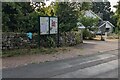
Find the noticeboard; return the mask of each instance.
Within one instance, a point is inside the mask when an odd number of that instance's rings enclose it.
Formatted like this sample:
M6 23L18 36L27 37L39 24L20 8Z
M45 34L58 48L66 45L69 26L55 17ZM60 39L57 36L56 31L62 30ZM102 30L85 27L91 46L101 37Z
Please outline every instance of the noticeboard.
M58 18L56 17L50 17L50 34L57 34L58 32Z
M58 18L56 17L48 17L42 16L44 17L39 17L39 18L40 23L39 21L40 25L39 28L40 26L40 35L51 34L57 34L58 32Z
M53 17L45 16L38 16L39 22L39 31L38 36L39 34L38 40L38 44L40 49L40 42L41 38L40 40L41 35L46 35L50 36L48 35L53 34L57 35L57 47L59 47L59 30L58 17L52 16Z
M41 35L45 34L49 34L49 17L40 17L40 34L43 34Z

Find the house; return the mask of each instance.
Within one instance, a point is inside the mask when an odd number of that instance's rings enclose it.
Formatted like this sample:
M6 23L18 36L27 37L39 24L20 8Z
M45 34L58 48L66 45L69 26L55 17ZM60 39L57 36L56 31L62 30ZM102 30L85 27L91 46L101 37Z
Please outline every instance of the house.
M79 22L77 23L78 29L85 29L85 27L82 23Z
M84 16L87 17L97 18L102 21L102 18L100 17L92 11L91 10L87 10L86 12L85 10Z
M112 32L115 27L113 24L108 21L103 21L103 23L99 26L98 33L96 34L101 34L101 30L99 30L103 27L105 27L104 31L103 32L103 33L107 32L108 33L112 33Z
M103 21L103 19L92 11L90 10L86 10L88 11L85 11L84 15L85 17L89 17L98 18L99 19L98 32L95 34L101 34L101 31L103 35L105 32L110 33L112 32L114 27L115 27L113 24L108 21Z

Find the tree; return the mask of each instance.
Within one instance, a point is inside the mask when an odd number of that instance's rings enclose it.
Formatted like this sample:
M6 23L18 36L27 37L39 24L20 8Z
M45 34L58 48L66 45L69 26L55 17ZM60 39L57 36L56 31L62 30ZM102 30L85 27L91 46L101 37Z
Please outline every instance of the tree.
M95 34L98 30L98 25L99 19L97 18L89 17L85 17L83 13L81 16L80 15L78 21L84 25L85 27L85 29L83 31L83 38L86 39L93 39L94 36L95 38ZM93 33L92 34L92 32L93 32Z
M2 15L3 20L3 24L2 22L3 27L3 31L18 32L25 31L34 26L33 25L33 24L30 20L31 13L32 15L34 11L34 10L30 5L30 3L28 2L23 2L25 3L19 2L14 3L16 2L10 2L6 3L6 2L2 4L2 13L3 17Z
M55 16L54 6L53 5L45 6L47 5L43 2L31 2L33 3L27 2L23 2L25 3L19 2L10 2L6 3L7 2L3 3L2 7L2 11L3 17L2 15L3 21L2 26L3 24L3 28L2 28L5 33L5 31L16 32L25 32L29 31L36 32L38 31L38 15L43 16Z
M114 16L114 12L110 10L112 9L110 8L111 6L110 2L108 0L104 0L104 3L103 0L100 1L102 2L93 2L93 4L92 11L99 15L104 21L108 21L111 22L114 26L118 26L116 24L116 17Z
M86 28L87 29L91 30L92 31L96 31L97 30L98 22L99 19L98 18L86 17L82 16L84 17L81 16L80 20L79 18L79 22L83 24ZM94 26L94 27L93 28L93 26Z
M82 2L81 5L81 10L90 10L92 7L92 2Z
M55 13L53 9L54 7L54 5L52 4L48 6L43 2L32 2L31 4L34 8L34 9L39 15L44 16L55 16Z
M117 27L116 28L118 33L120 29L120 0L119 0L117 5L115 6L117 10L116 11L115 16L117 20Z
M110 6L111 8L111 6L109 1L104 2L102 1L100 2L93 2L92 6L93 4L92 11L95 12L97 15L98 13L100 17L104 19L102 20L106 20L109 21L110 20L111 10Z
M61 3L57 3L56 7L57 7L55 15L59 17L60 31L63 32L70 31L77 28L78 16L78 15L77 11L75 7L76 3L74 1L73 3L67 2L59 2Z

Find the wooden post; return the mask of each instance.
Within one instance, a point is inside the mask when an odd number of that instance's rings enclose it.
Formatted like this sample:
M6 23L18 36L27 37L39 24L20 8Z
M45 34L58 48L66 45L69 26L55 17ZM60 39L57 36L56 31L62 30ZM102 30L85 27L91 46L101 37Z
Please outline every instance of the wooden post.
M58 21L57 25L58 23L58 28L57 39L57 47L59 47L59 39L60 35L59 30L59 18L58 16L58 20L57 23Z
M40 49L40 16L38 16L38 25L39 23L38 28L38 45Z

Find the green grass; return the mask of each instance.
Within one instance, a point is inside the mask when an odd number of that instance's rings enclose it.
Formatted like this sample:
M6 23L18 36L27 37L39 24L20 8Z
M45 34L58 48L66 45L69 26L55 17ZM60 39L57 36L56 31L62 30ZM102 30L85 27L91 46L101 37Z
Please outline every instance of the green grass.
M22 55L26 55L39 54L53 54L57 52L58 51L54 48L45 48L37 49L39 48L35 49L24 49L10 50L2 51L2 57L9 57Z
M20 49L12 50L8 50L2 51L2 57L10 57L23 55L27 55L40 54L44 54L42 55L47 54L54 54L58 52L59 51L67 51L67 48L39 48L41 49L37 48L35 49Z

